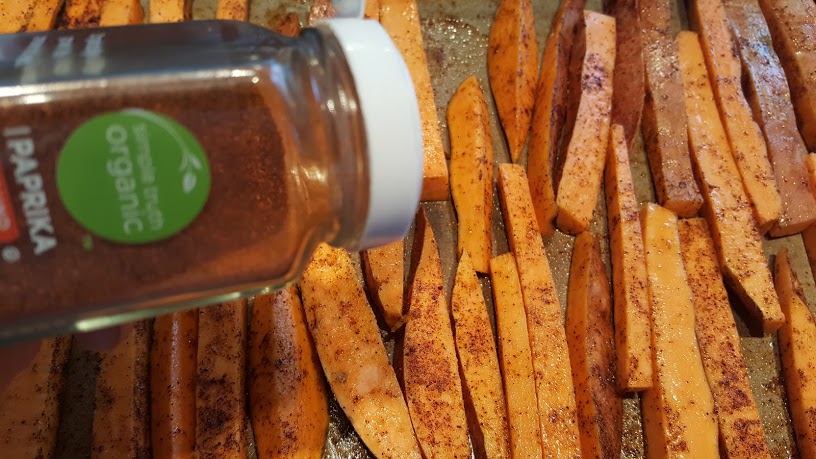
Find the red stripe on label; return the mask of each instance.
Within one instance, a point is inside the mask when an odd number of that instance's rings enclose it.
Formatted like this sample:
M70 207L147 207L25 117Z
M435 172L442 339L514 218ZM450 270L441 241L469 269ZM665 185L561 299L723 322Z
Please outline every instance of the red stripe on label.
M0 163L0 243L6 244L15 241L19 236L19 229L17 225L4 172Z

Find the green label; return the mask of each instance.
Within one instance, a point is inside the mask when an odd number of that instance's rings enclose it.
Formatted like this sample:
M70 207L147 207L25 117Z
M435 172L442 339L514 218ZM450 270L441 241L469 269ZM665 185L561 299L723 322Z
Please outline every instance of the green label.
M157 241L174 235L191 223L204 207L210 190L211 178L208 161L200 144L188 130L174 120L156 113L139 109L129 109L97 116L81 125L69 138L62 150L57 163L57 184L59 195L68 211L80 224L99 237L116 242L137 244Z

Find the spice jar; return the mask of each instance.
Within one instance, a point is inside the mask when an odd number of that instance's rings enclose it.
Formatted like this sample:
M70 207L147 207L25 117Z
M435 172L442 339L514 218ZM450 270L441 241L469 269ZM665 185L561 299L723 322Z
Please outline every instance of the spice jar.
M295 279L320 241L355 250L383 244L403 237L416 210L421 185L422 145L418 108L410 76L398 50L377 22L355 19L335 19L304 30L298 38L284 37L245 22L205 21L0 36L0 132L3 137L0 171L0 343L51 334L100 328L177 309L216 302L281 286Z

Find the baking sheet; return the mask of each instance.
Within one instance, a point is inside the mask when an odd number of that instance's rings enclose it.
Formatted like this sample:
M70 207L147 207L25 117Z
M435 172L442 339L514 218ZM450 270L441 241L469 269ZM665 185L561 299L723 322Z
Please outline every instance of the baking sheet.
M438 107L438 115L446 148L448 144L445 112L448 100L461 82L470 75L475 75L484 89L491 117L496 162L507 162L509 157L487 81L486 52L491 21L499 4L498 0L480 1L458 0L418 0L426 51ZM735 314L749 371L752 389L762 417L772 458L796 458L792 432L786 407L775 338L751 338L739 314ZM58 442L58 457L75 458L89 456L95 379L99 355L74 348L68 371L68 382ZM449 299L456 261L456 218L451 202L424 203L439 244ZM331 422L324 457L334 459L371 457L335 402L330 408ZM572 248L572 237L558 233L545 241L561 305L566 306L567 279ZM804 286L809 305L816 299L813 280L800 235L765 242L766 255L770 257L782 246L790 248L794 266ZM254 0L251 6L251 21L261 25L273 25L285 14L295 12L305 19L310 4L309 0L277 1ZM639 458L644 456L643 441L638 397L634 396L625 400L623 458ZM637 198L641 203L655 200L642 140L638 139L631 156ZM539 54L543 51L551 21L558 6L557 0L533 0L538 40ZM505 253L508 247L497 199L494 204L494 255ZM214 18L216 0L194 0L193 19ZM597 234L606 235L605 203L601 197L591 230ZM675 2L673 24L676 32L687 23L682 2ZM488 306L492 309L489 278L480 276ZM601 11L600 0L588 0L586 8ZM383 335L389 350L393 348L393 337ZM608 267L607 241L604 237L601 241ZM250 457L255 457L254 447L250 447Z

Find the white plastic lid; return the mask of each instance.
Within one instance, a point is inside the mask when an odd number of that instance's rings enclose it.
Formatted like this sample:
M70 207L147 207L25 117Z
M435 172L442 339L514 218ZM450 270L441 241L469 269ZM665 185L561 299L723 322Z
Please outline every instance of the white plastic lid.
M343 48L354 81L367 138L370 182L369 208L365 228L359 243L361 250L386 244L404 237L416 213L421 193L423 169L423 141L418 104L412 80L403 58L387 33L377 21L345 18L320 21L323 25L328 26Z

